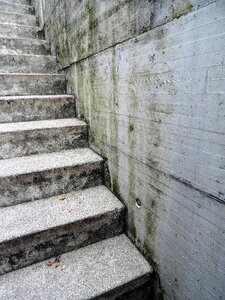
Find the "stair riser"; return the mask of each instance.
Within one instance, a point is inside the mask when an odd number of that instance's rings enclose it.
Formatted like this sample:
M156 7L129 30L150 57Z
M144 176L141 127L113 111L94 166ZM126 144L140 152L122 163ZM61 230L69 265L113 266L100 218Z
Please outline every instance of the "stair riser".
M2 274L19 268L56 256L97 242L117 235L123 232L124 224L124 209L119 210L115 210L96 217L85 219L81 221L59 227L46 231L28 236L24 236L19 239L9 241L0 245L0 274Z
M48 129L29 131L23 131L19 132L9 133L0 134L0 159L10 158L35 154L54 152L59 152L57 151L86 147L88 146L87 139L87 129L84 127L72 127L68 128Z
M36 173L0 178L0 207L8 206L39 199L59 194L68 192L72 190L78 190L103 184L103 163L101 162L89 163L84 165L67 168L53 169Z
M3 73L45 73L43 74L57 73L57 66L56 62L55 57L40 57L32 56L28 57L24 56L8 55L1 56L0 54L0 72Z
M10 38L23 38L34 39L38 37L37 33L38 29L38 27L20 26L4 24L0 24L0 36Z
M0 54L26 54L41 55L45 55L50 54L50 51L49 46L46 42L42 40L22 39L16 39L14 38L10 39L1 37L0 40Z
M8 96L31 95L44 95L63 94L65 91L65 80L61 79L55 79L52 77L43 76L38 78L37 77L21 76L14 76L0 75L0 96Z
M45 100L37 99L31 99L23 100L25 99L17 100L0 100L0 123L19 122L27 121L44 120L56 119L67 118L71 118L75 116L75 110L74 99L70 98L54 99L43 99Z
M11 23L23 25L36 26L36 20L35 16L30 15L18 14L12 14L5 13L0 12L0 23Z
M34 14L34 8L30 6L20 5L11 3L3 2L0 1L0 11L2 11L24 14Z

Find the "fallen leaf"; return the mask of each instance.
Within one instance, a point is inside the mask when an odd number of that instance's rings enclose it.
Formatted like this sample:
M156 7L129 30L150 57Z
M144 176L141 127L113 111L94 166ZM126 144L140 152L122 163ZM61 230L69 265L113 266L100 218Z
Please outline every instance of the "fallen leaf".
M54 264L50 261L47 263L48 267L50 267Z
M72 208L68 208L67 210L69 213L72 212Z
M62 201L65 200L65 196L64 195L60 195L59 197L58 195L58 199Z

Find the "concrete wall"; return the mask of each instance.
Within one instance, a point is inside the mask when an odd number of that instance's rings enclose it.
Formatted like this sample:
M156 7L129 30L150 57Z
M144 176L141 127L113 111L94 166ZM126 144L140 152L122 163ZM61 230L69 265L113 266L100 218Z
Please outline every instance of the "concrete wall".
M139 0L50 0L41 0L43 8L43 22L46 34L52 44L52 50L57 53L60 68L66 72L68 80L68 92L76 94L77 99L76 104L78 116L89 122L91 130L91 147L107 158L113 191L121 198L128 208L128 233L139 248L152 260L160 276L162 286L168 299L191 300L225 299L225 134L224 118L225 113L225 0L159 0L155 1ZM136 202L141 202L141 208L137 207Z

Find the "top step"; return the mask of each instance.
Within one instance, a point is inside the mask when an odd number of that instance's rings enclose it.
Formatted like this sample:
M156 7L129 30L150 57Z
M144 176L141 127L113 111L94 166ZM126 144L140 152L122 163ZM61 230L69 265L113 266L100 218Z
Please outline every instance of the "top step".
M34 14L34 8L32 6L20 4L10 2L6 1L0 1L0 11L11 12L21 14Z

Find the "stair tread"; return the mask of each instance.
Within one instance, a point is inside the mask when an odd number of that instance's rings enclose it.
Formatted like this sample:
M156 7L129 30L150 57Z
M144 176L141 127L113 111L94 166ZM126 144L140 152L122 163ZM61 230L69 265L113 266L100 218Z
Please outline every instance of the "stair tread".
M53 169L65 168L75 166L91 163L98 163L104 160L93 151L88 148L81 148L73 150L66 150L58 152L49 153L27 156L13 158L9 159L5 159L0 161L0 177L2 178L24 174L29 174L38 172L47 171Z
M25 203L3 208L0 211L0 243L25 236L35 233L40 232L67 224L72 223L107 213L108 211L120 210L124 208L123 204L104 186L99 186L92 188L80 191L74 191L64 194L65 200L61 201L55 196L31 202ZM71 212L66 211L68 208L72 210Z
M30 9L30 7L34 8L30 5L22 4L20 3L12 2L5 0L1 0L0 3L4 3L8 5L14 5L12 6L17 5L15 6L29 7Z
M28 25L13 23L4 23L6 22L2 23L0 21L0 26L2 25L6 25L10 27L14 27L12 26L16 27L20 27L25 28L23 27L33 28L37 30L37 31L42 29L38 26Z
M27 58L32 57L39 59L46 58L50 59L54 61L56 61L56 56L47 54L46 55L42 54L31 54L23 53L25 54L15 53L16 54L11 53L7 54L8 53L0 53L0 56L13 57L23 57Z
M4 275L0 277L0 298L5 300L8 299L47 299L91 299L114 291L114 298L121 287L128 290L134 289L147 281L152 270L152 268L131 242L125 235L120 235L62 255L58 268L47 266L47 261L42 262ZM126 286L132 282L129 287Z
M43 99L43 100L47 99L64 98L74 98L74 96L72 95L62 94L64 95L36 95L14 96L0 96L0 101L19 100L23 99L26 100L32 99L30 100L37 99Z
M0 134L4 133L8 133L24 131L29 131L43 129L52 129L68 127L86 127L86 123L75 118L69 118L67 119L62 119L46 120L34 121L22 122L8 123L4 123L0 124Z

